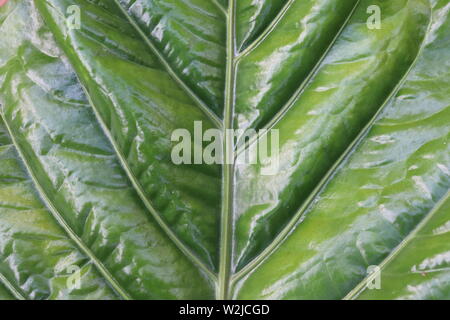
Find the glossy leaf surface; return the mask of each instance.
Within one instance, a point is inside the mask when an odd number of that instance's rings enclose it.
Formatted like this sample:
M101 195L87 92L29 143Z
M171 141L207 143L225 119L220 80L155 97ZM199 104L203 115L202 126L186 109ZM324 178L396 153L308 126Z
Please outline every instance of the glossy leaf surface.
M343 299L450 298L450 284L447 273L450 172L450 63L450 5L447 0L301 0L185 0L74 0L10 1L0 9L0 99L2 120L0 127L0 299ZM192 158L199 156L207 144L194 139L212 127L220 130L224 138L227 129L240 129L235 137L221 140L221 157L235 162L175 164L172 158L174 131L182 128L192 140ZM258 157L258 144L263 138L255 134L246 135L245 129L279 131L278 153L268 156L279 164L275 173L265 174L269 164ZM381 290L369 290L367 284L379 275L366 273L373 266L379 266ZM381 11L381 29L368 26L374 4ZM245 162L246 157L257 159L256 163Z

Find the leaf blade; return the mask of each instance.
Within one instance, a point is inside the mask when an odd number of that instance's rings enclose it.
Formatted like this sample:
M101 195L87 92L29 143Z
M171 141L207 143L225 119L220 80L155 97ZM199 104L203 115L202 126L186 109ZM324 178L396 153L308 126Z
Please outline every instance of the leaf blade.
M261 298L332 299L341 298L356 285L355 279L364 277L367 267L381 261L409 232L448 190L450 181L442 166L448 162L449 150L445 142L448 138L448 130L444 119L448 119L448 106L445 101L445 88L437 84L447 77L448 70L434 63L437 54L442 57L447 54L441 48L446 39L444 22L448 21L443 9L434 11L430 30L424 43L423 52L401 88L378 119L366 138L339 168L337 172L309 208L306 217L298 223L287 239L253 273L236 285L238 298L245 298L250 293ZM427 79L426 87L428 94L406 97L406 93L424 89L421 85L423 79ZM254 282L261 276L274 280L267 284ZM277 273L275 266L279 267L282 256L286 265ZM292 256L292 252L298 252L295 258L286 259L286 255ZM413 130L420 130L420 135L412 135ZM433 7L439 7L436 1ZM431 152L434 157L427 157Z

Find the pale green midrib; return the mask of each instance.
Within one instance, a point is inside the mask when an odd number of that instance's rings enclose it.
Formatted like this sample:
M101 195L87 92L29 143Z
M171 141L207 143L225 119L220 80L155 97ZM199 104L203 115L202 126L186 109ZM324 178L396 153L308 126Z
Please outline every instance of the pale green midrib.
M297 212L290 221L277 236L272 243L255 258L233 276L231 280L233 285L253 269L257 267L281 245L288 236L291 230L300 222L303 215L312 205L316 197L326 186L331 178L334 176L338 168L363 140L369 132L384 109L393 97L403 85L411 71L416 64L425 46L428 34L431 27L432 18L432 12L430 11L429 17L430 17L427 29L424 35L424 37L416 56L407 70L371 119L328 171L311 193Z
M352 300L358 298L358 296L366 290L366 284L373 280L376 276L380 274L385 267L396 257L400 254L400 253L410 242L414 240L417 235L428 222L433 218L435 213L450 199L450 190L448 190L446 194L441 198L417 225L404 239L398 246L394 248L391 252L379 265L379 272L373 273L364 278L361 282L344 297L343 300Z
M222 189L223 193L221 219L221 227L219 248L220 252L219 265L218 281L217 285L216 298L222 300L229 300L231 266L232 262L232 225L233 203L233 195L234 189L233 185L234 169L233 161L229 164L229 160L234 160L234 145L233 136L227 138L226 129L233 129L233 123L235 79L236 63L235 58L236 54L235 41L235 0L229 0L229 4L227 22L227 59L226 68L224 122L223 145L223 153L224 157L223 170L223 184Z
M291 6L296 0L288 0L280 11L277 15L272 21L256 39L251 43L242 51L237 55L236 60L237 61L248 54L261 44L270 34L276 27L278 24L282 19L290 8Z
M346 19L324 52L311 70L302 82L299 87L285 104L266 125L264 125L262 129L264 134L259 135L255 134L239 148L236 152L236 158L243 152L247 150L251 146L258 141L263 137L281 121L284 117L300 98L306 89L311 80L317 73L322 63L346 27L353 16L361 0L357 0L354 6L350 12Z
M2 113L2 118L11 140L36 189L49 210L54 218L67 234L76 244L83 253L86 254L106 281L122 299L131 300L131 296L125 291L105 266L84 243L72 229L52 203L45 190L40 184L37 178L22 150L20 146L17 142L6 117Z
M4 275L0 273L0 283L3 284L6 289L10 291L10 292L16 299L21 300L27 300L24 295L19 291L22 291L18 289L14 287L14 286Z
M196 94L178 75L173 69L163 55L159 51L153 43L145 34L139 26L125 9L120 3L119 0L114 0L116 4L121 11L129 22L139 34L146 44L153 52L169 74L180 86L194 101L200 109L214 124L218 128L222 128L222 122L216 114L212 111L208 107Z

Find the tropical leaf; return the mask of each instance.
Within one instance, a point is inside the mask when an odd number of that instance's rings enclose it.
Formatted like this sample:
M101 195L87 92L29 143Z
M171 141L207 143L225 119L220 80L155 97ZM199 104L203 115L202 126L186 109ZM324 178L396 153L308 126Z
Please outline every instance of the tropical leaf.
M450 279L448 249L450 170L449 124L450 116L450 3L446 0L228 0L110 0L11 0L0 9L0 98L2 119L0 129L0 299L341 299L450 298ZM210 128L221 130L220 163L175 164L171 156L176 143L171 137L177 129L184 129L192 139L192 157L201 156L207 142L194 139ZM262 160L257 147L272 132L279 132L278 151ZM374 6L381 11L381 28L370 28L368 20ZM382 283L378 291L367 285L376 278ZM265 173L276 162L276 173ZM238 133L233 137L226 135L231 129ZM374 265L377 271L367 274Z

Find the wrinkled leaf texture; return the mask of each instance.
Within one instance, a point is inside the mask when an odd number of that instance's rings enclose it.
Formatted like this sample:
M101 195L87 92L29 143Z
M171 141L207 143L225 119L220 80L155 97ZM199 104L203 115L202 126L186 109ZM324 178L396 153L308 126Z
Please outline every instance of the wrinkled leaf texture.
M450 3L446 0L182 0L11 0L0 9L0 299L423 299L450 298L450 149L448 142L450 127ZM172 147L171 132L184 127L194 134L194 121L201 121L204 129L279 129L280 164L277 175L261 175L266 163L174 165L170 157ZM244 144L224 139L224 155L236 159L254 151L255 138ZM382 14L381 29L367 28L368 6L379 5ZM381 290L367 290L368 266L380 266ZM74 4L81 10L81 29L71 28L66 19ZM81 274L79 286L67 286L75 269Z

